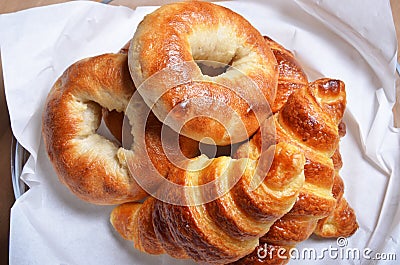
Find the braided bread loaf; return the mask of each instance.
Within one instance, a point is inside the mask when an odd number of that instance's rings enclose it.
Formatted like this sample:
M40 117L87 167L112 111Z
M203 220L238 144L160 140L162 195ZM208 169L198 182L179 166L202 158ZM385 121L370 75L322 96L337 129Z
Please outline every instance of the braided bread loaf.
M305 159L299 148L286 143L281 143L276 146L274 158L270 169L262 184L252 191L250 186L256 170L257 160L245 159L234 160L228 157L221 157L212 159L210 164L201 170L193 173L177 168L169 174L169 180L177 184L186 186L201 185L211 182L221 175L228 174L232 176L237 172L243 172L238 181L230 191L217 199L205 204L200 204L193 206L182 206L169 204L149 197L143 204L135 203L124 204L114 209L111 215L111 222L117 231L126 239L133 240L136 248L142 251L152 254L158 254L167 253L176 258L191 258L199 262L204 262L212 264L224 264L233 262L252 252L259 242L259 238L265 234L273 223L291 209L298 195L299 190L304 182L303 170ZM191 204L208 194L186 192L179 194L173 193L167 190L165 192L174 197L178 196L186 204ZM188 162L186 168L205 164L208 160L202 156Z
M335 170L334 182L332 191L333 195L336 200L336 206L329 216L320 220L314 232L318 235L324 237L330 237L349 236L354 233L358 226L357 223L354 211L348 204L343 196L344 190L343 182L339 175L339 171L342 166L342 159L338 148L332 157ZM289 96L295 91L308 83L306 74L299 63L294 56L293 53L287 50L281 45L270 38L264 35L265 39L270 46L277 60L279 68L279 73L278 86L276 98L272 106L272 111L275 113L279 111L286 102ZM339 136L342 137L346 134L346 127L343 121L339 125L338 129Z
M305 154L306 160L304 171L305 181L296 202L291 211L276 222L271 227L267 234L260 239L260 243L267 243L271 250L289 249L310 236L316 227L319 220L329 215L335 207L336 201L332 193L335 172L333 162L331 158L338 146L339 140L338 126L342 118L346 101L344 83L338 80L326 79L320 79L293 92L279 112L274 115L278 142L286 142L299 146ZM270 264L284 264L288 262L287 256L281 259L276 254L267 254L263 263ZM259 132L247 144L253 152L257 152L262 141ZM256 260L255 256L260 249L256 249L251 255L241 260L236 264L250 264ZM250 155L240 148L237 153L237 157L246 157ZM243 146L245 150L249 147ZM254 157L254 153L250 156Z
M344 187L343 182L338 174L342 166L342 159L338 148L332 157L335 170L334 182L332 192L337 202L334 211L327 217L320 220L314 232L319 236L328 237L349 236L354 233L358 226L354 212L343 197ZM274 113L278 112L286 102L288 98L294 91L307 84L307 78L305 73L301 66L297 61L293 54L282 46L268 37L264 36L265 39L269 44L277 60L279 67L279 76L277 94L274 104L271 106ZM346 127L344 122L340 122L338 129L339 136L342 137L346 134ZM329 228L329 234L327 231Z
M335 170L334 182L332 191L333 195L336 200L336 206L329 216L324 218L319 221L315 231L314 231L317 235L325 237L330 237L349 236L354 233L358 226L354 212L343 197L344 189L343 182L339 175L339 171L342 166L342 159L338 148L332 157ZM279 111L286 102L289 96L295 91L308 83L306 74L299 63L294 56L293 53L287 50L281 45L270 38L264 35L264 38L270 46L277 60L279 68L279 75L276 99L272 105L272 111L275 113ZM342 137L346 134L346 127L344 122L340 122L338 129L339 136Z
M262 243L249 255L234 264L285 264L290 260L287 254L294 243L305 240L311 233L314 228L314 233L320 236L327 237L349 236L353 234L358 226L354 212L343 197L343 192L344 188L343 183L338 173L342 165L341 157L338 149L336 149L332 157L335 172L333 180L332 192L336 202L335 206L327 217L320 219L316 226L315 221L303 221L296 219L289 215L285 216L276 223L277 227L273 226L270 233L265 236L261 241L265 241L267 244ZM297 62L292 53L279 44L267 37L264 37L271 47L277 60L279 67L279 78L278 83L277 96L272 108L274 113L278 112L285 104L291 94L296 90L307 84L307 78L299 63ZM293 242L286 242L286 245L275 246L266 238L274 234L273 230L289 234L287 237L294 237ZM339 122L338 133L341 138L345 135L345 123ZM253 152L249 154L240 154L240 149L238 154L242 156L249 156L255 158L254 155L257 154L257 145L251 144ZM251 142L256 142L260 140L260 135L256 134ZM276 255L278 248L284 250L282 255ZM305 169L306 183L309 178L309 171ZM285 224L289 223L289 230L285 229ZM259 256L264 257L262 260Z

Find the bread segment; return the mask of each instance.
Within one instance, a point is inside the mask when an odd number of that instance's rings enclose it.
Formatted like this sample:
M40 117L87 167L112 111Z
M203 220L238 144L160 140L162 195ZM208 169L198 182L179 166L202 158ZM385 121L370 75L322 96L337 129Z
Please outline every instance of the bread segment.
M243 169L240 178L234 186L220 197L210 202L193 205L175 205L157 200L153 205L144 203L139 210L139 214L131 215L133 219L139 217L141 212L152 213L155 235L167 253L175 257L185 258L186 256L200 263L223 264L233 262L252 252L259 242L259 238L267 232L272 224L290 210L295 202L304 181L304 156L297 147L284 143L279 143L276 147L271 169L257 188L252 191L250 183L256 172L257 161L249 159L234 159L227 157L214 158L201 170L195 172L179 169L170 172L169 180L177 184L189 186L196 186L208 183L226 175L233 176L235 171ZM187 202L200 202L205 193L198 189L190 189L182 194L178 194L166 191L171 196L178 197ZM122 204L113 211L111 222L115 225L113 220L117 220L120 212L119 207L130 207ZM188 162L187 168L193 168L193 164L204 162L197 158ZM286 179L279 186L273 183L278 178ZM141 239L134 234L130 238L137 244ZM218 185L225 185L222 180ZM144 248L138 249L147 252Z

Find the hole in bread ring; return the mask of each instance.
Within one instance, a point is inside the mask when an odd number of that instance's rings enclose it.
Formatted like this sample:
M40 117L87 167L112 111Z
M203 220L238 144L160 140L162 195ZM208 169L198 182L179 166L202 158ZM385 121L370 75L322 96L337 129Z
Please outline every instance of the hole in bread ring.
M131 42L128 54L130 72L139 92L149 106L154 105L154 113L164 124L166 115L176 106L180 104L185 105L185 100L191 97L206 95L225 102L238 113L246 127L246 134L234 134L235 138L226 138L227 134L222 128L214 127L214 123L210 119L195 120L184 127L180 133L198 141L209 136L217 145L227 145L245 140L247 135L251 135L261 126L252 110L261 108L266 102L271 104L275 97L278 73L276 60L271 50L259 32L246 20L241 16L226 8L211 3L201 2L183 2L170 5L165 5L145 17L139 25ZM169 78L162 80L179 86L168 86L164 91L165 86L141 86L146 80L167 67L174 73ZM231 66L224 72L215 76L204 75L196 61L213 61L224 66ZM249 78L259 92L252 102L247 102L239 97L243 94L252 95L247 86ZM209 106L197 106L199 113L209 110ZM173 126L174 122L166 123L175 130ZM182 118L178 116L171 120L176 121ZM232 113L224 113L228 118Z
M169 112L164 121L165 124L173 123L175 131L181 132L187 124L194 121L197 122L206 119L212 120L214 125L211 129L212 130L218 127L223 127L225 132L229 133L228 138L234 138L230 135L236 135L239 133L246 133L246 129L240 118L233 109L231 109L229 105L219 101L214 103L215 99L206 96L204 97L189 98L185 103L184 111L179 105L176 106ZM166 152L169 161L177 167L181 167L180 164L184 163L186 159L179 151L177 137L173 138L174 134L168 126L163 126L162 135L162 141L164 150L171 150L170 152ZM214 146L214 154L207 155L208 158L215 157L217 150L217 145L212 138L207 135L200 140L201 143L209 145L208 147ZM212 106L215 111L217 107L219 111L211 112L204 112L200 114L197 112L192 110L191 106L206 105ZM237 122L234 131L230 131L225 125L232 122L232 118L227 120L224 113L235 113L233 116ZM187 111L179 121L179 124L174 123L174 119L170 120L170 116L181 116L180 112ZM205 147L205 145L199 145L199 147ZM202 166L208 166L207 162ZM246 139L251 138L248 134ZM164 128L168 128L165 131ZM197 169L201 171L201 168ZM227 155L231 156L232 154Z
M102 108L124 112L135 90L127 65L127 55L121 54L107 54L85 59L70 66L56 82L48 96L43 114L42 125L42 132L47 152L60 180L77 196L83 200L97 204L116 204L131 201L140 200L148 195L130 174L126 162L126 156L133 152L129 149L149 149L158 155L157 159L161 161L156 167L162 174L166 174L169 164L165 160L158 135L161 128L160 123L155 117L148 120L148 125L144 133L147 138L147 142L140 146L140 141L135 142L126 149L120 148L114 143L97 133L102 117ZM187 155L192 157L198 155L198 142L185 138L185 150ZM140 161L147 163L151 162L147 156ZM137 152L134 156L138 156L141 152Z

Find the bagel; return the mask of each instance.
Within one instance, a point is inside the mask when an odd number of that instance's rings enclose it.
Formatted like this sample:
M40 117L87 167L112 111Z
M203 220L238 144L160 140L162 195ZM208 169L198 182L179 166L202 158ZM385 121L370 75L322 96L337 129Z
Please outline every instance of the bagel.
M227 145L248 139L259 127L261 122L267 118L270 112L266 107L274 102L278 76L277 62L268 44L264 41L263 37L248 21L238 14L224 7L212 3L195 1L168 4L161 7L144 18L139 25L131 41L128 53L129 69L135 84L144 100L160 121L168 125L176 131L195 140L220 145ZM199 65L199 61L207 65L212 61L228 67L225 72L215 76L203 74Z
M116 204L143 199L147 194L131 175L126 162L126 156L132 154L134 158L144 164L151 161L161 175L166 176L171 165L163 150L161 143L161 124L154 116L149 115L143 135L132 129L134 140L131 151L121 147L97 133L102 118L102 108L119 112L124 112L128 105L135 89L128 70L127 54L119 54L107 54L81 60L70 66L58 79L50 91L46 101L42 119L42 133L48 155L60 180L64 184L79 198L90 203L106 205ZM198 142L184 137L180 137L182 153L186 156L193 157L198 155ZM145 179L148 173L143 167L143 172L137 176ZM132 113L128 120L134 125L136 117ZM145 146L136 138L145 137L143 142ZM150 185L157 185L157 183L150 183ZM143 107L147 108L143 101ZM151 177L148 181L152 181Z

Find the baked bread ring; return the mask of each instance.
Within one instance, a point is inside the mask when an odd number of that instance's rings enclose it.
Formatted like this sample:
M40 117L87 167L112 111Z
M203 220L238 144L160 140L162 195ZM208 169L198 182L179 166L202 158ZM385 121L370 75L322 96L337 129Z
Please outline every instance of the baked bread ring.
M124 112L127 107L134 92L135 88L130 76L127 63L127 54L107 54L81 60L69 67L55 83L47 98L42 120L42 132L47 152L61 182L65 184L74 194L83 200L96 204L116 204L139 200L147 196L147 194L131 175L126 162L126 155L131 154L132 150L127 150L108 140L96 132L100 124L102 115L102 108ZM144 141L133 141L132 149L136 150L132 155L144 164L151 161L162 177L167 175L170 165L161 145L161 124L154 116L149 115L145 128ZM185 137L180 137L182 153L188 157L194 157L198 155L198 142ZM147 171L137 177L143 178L147 177ZM130 117L130 122L134 123L133 119L138 117ZM141 156L146 152L146 157ZM141 146L142 142L146 146Z
M163 6L145 17L136 30L128 52L129 68L135 84L146 103L150 106L158 119L178 132L193 139L208 143L207 139L211 138L216 145L226 145L246 140L259 128L260 124L270 113L264 109L274 101L278 76L277 62L270 48L261 35L248 21L238 14L224 7L212 3L195 1L175 3ZM196 61L217 62L227 67L226 72L215 76L203 74ZM238 124L243 124L245 129L238 129ZM263 113L261 118L257 116L256 112Z

